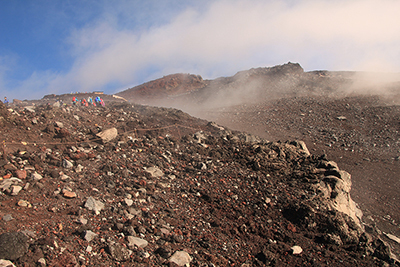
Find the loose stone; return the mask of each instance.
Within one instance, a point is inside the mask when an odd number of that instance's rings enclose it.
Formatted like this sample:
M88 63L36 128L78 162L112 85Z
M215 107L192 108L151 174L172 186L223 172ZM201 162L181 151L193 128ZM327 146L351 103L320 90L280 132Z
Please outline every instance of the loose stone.
M128 236L127 239L129 243L128 246L131 247L138 246L136 247L142 248L146 247L148 244L148 242L146 240L132 236Z
M192 259L190 255L187 252L183 251L176 251L169 259L169 261L178 265L179 266L184 266L190 264L190 263Z
M297 255L302 253L303 249L299 246L295 245L296 246L291 247L291 251L293 255Z
M89 197L86 202L84 207L95 212L95 214L99 214L100 212L104 207L104 203L103 203L100 201L95 200L93 197Z

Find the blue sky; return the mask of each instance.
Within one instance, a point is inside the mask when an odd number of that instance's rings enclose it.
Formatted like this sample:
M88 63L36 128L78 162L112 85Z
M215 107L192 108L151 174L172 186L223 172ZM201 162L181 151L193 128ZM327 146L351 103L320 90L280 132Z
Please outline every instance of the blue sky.
M198 74L207 79L233 75L238 71L251 68L278 65L289 61L300 63L305 70L360 70L400 72L400 20L398 16L400 1L390 0L288 0L284 1L252 0L142 0L1 0L0 5L0 93L11 99L37 99L51 93L87 92L101 90L111 94L169 74L180 72Z

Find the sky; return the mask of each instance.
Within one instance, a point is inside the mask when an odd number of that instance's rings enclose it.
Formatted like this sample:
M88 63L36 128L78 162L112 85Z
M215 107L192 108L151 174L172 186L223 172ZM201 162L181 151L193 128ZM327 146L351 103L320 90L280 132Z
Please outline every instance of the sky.
M190 73L200 75L205 79L234 75L238 71L259 67L269 67L290 62L299 63L306 71L319 70L400 72L400 1L392 0L187 0L0 0L0 98L6 96L10 99L39 99L48 94L101 91L112 94L173 73Z

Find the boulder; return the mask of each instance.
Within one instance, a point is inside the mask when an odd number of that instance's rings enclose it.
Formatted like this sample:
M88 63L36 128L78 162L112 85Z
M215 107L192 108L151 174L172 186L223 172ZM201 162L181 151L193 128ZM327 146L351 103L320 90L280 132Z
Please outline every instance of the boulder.
M192 259L190 255L187 252L183 251L176 251L169 259L169 261L178 265L178 266L182 266L189 265Z
M115 261L125 261L129 260L130 256L132 253L132 251L130 250L118 243L109 243L108 246L108 250L110 254Z
M11 261L2 259L0 261L0 267L15 267L15 266Z
M132 236L128 236L127 239L129 243L128 246L131 247L138 246L136 247L142 248L146 247L148 244L148 242L146 240Z
M105 130L101 132L96 135L97 136L102 139L103 143L106 143L111 141L117 137L118 135L118 130L115 128L111 128L106 130Z
M27 241L28 241L28 237L24 234L20 232L10 232L6 233L3 233L0 237L0 259L12 260L16 260L24 255L28 250L29 245Z
M94 199L93 197L89 197L86 202L84 207L95 212L95 214L99 214L100 212L104 207L104 203L103 203L100 201Z

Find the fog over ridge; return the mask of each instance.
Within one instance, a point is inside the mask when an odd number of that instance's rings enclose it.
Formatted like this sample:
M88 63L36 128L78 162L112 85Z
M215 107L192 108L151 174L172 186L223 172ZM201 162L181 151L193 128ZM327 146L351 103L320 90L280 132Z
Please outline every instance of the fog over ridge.
M373 71L396 72L400 71L400 53L398 49L400 42L400 26L397 13L400 8L400 2L387 0L317 1L269 1L253 0L249 1L237 0L233 1L220 0L216 1L205 1L202 5L190 1L182 8L176 11L164 4L165 14L157 20L158 15L162 13L157 7L161 3L149 2L143 12L151 11L148 23L138 17L137 2L123 1L115 7L107 4L97 9L100 13L87 23L71 26L63 40L63 52L71 59L70 66L62 70L53 69L49 66L46 70L36 69L23 80L12 80L11 74L16 73L21 66L16 57L0 55L0 84L8 95L40 96L50 93L103 90L107 93L113 93L173 73L194 73L208 79L232 75L235 71L253 68L259 66L274 66L288 61L300 62L306 71L325 69L332 71ZM133 26L139 22L143 24Z

